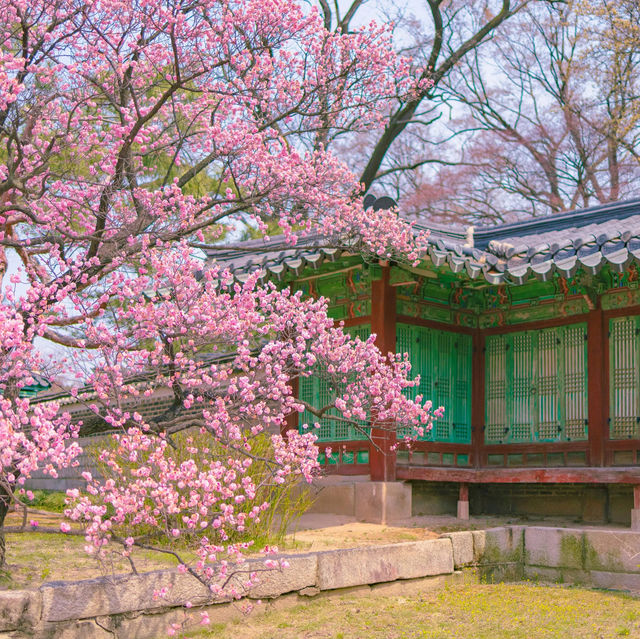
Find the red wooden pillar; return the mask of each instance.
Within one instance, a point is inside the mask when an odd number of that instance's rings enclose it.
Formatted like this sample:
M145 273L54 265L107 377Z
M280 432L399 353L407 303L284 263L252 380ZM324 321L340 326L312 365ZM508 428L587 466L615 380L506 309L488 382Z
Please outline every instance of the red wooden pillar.
M634 507L631 512L631 529L633 530L640 531L640 485L634 485L633 489Z
M282 436L285 436L287 431L292 430L297 430L299 426L299 414L297 411L293 411L286 416L285 421L281 426L280 432ZM290 385L293 397L298 397L299 389L299 377L295 377L290 380Z
M459 496L457 504L457 518L463 520L469 520L469 487L468 483L459 483Z
M473 334L472 366L471 411L472 437L473 463L474 467L479 468L482 464L482 460L484 441L485 403L485 334L478 329Z
M589 457L591 466L604 466L604 443L606 436L606 408L608 396L608 381L605 369L605 320L601 307L589 313L587 321L587 362L588 384L588 427Z
M395 352L396 348L396 291L390 284L390 265L382 265L381 279L372 281L371 298L371 332L376 334L376 344L382 353ZM388 428L373 428L371 433L370 458L370 477L372 481L396 481L396 453L389 449L396 443L396 436L391 424Z

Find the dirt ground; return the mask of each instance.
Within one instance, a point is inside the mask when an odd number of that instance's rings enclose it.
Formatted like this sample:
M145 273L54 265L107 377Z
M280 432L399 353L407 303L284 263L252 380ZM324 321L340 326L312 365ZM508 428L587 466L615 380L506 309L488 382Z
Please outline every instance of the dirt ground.
M624 528L623 526L595 524L592 526L576 523L567 519L552 518L541 520L526 519L503 516L472 517L467 521L460 520L453 516L443 515L415 516L409 519L384 525L359 522L353 517L337 515L308 513L302 516L291 528L286 545L283 549L287 552L298 552L324 550L432 539L443 533L465 530L478 530L507 525L523 524L591 528Z
M457 530L471 530L503 525L506 520L497 518L486 518L465 522L446 516L417 517L409 520L387 524L378 524L359 522L352 517L338 515L309 513L304 515L291 527L283 550L287 552L303 552L416 541L436 538L442 533Z

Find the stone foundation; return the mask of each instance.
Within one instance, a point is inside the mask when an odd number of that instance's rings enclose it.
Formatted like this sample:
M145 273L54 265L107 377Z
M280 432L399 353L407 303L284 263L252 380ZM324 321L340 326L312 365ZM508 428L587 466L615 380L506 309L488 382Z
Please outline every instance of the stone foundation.
M471 515L510 515L516 517L561 518L591 524L611 523L630 525L633 506L633 487L624 485L546 484L470 484L469 489L469 507ZM446 514L457 516L459 483L450 482L432 482L414 481L412 485L412 512L413 516Z
M314 502L307 512L312 513L326 513L341 515L353 516L359 521L384 524L410 518L412 514L412 488L409 483L401 482L371 482L366 476L360 477L341 477L333 476L314 481L311 489Z

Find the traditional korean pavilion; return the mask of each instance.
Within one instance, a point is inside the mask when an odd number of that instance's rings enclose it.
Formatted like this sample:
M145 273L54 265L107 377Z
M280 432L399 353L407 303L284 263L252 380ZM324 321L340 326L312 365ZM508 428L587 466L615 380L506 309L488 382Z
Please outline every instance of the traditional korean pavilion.
M640 509L640 199L491 227L447 228L430 224L430 247L418 266L383 262L368 265L361 257L344 250L285 246L280 238L250 242L216 257L218 262L231 267L238 279L259 268L265 277L310 295L329 298L331 316L363 338L373 332L382 351L408 352L415 372L422 377L418 392L447 410L430 433L409 450L386 455L355 430L327 421L320 430L320 450L329 445L333 452L320 458L329 471L341 475L368 475L372 482L412 481L414 512L456 512L463 517L470 504L472 512L562 515L588 521L629 521ZM304 399L325 406L332 395L316 378L303 379L296 391ZM390 435L373 431L372 439L388 449Z

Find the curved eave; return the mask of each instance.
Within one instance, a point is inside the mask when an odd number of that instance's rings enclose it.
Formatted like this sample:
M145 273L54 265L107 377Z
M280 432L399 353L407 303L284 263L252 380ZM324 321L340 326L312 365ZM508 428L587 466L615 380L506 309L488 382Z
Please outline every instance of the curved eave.
M508 259L502 259L490 253L485 253L480 260L467 256L462 256L430 247L424 258L437 268L446 267L454 274L463 274L471 280L484 280L491 285L505 284L519 286L534 278L543 281L549 281L556 273L565 278L572 278L580 268L594 276L607 266L613 271L620 273L627 271L633 262L640 263L640 247L617 246L609 249L605 246L583 246L573 255L560 250L554 256L547 253L539 253L529 256L514 256Z
M354 256L356 255L343 249L333 248L323 248L312 251L301 250L292 255L282 255L277 258L266 261L258 267L232 271L238 281L244 282L258 269L260 281L271 280L281 281L289 277L295 278L300 276L306 270L317 270L326 263L332 263L344 256Z

